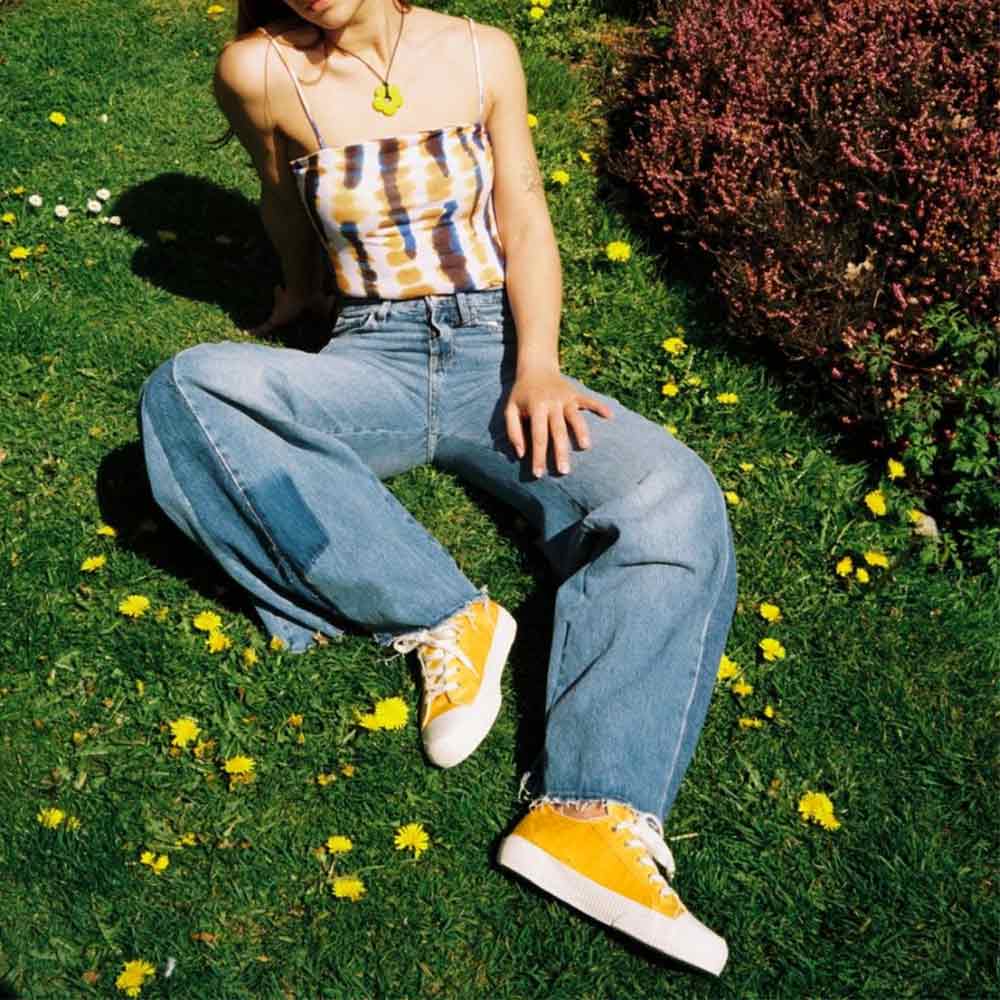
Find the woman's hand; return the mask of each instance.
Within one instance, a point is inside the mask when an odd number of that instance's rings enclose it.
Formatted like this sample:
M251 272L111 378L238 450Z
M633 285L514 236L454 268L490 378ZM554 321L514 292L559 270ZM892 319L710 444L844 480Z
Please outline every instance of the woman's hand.
M334 296L320 292L307 296L291 296L281 284L274 287L274 303L270 317L262 323L246 332L253 336L263 337L268 335L278 328L305 316L311 315L324 320L328 318L332 308Z
M612 418L612 411L606 404L582 394L556 370L519 375L515 381L505 407L504 414L508 436L519 458L524 458L526 451L524 431L522 421L527 419L530 424L533 475L540 477L545 474L548 445L551 440L557 470L563 475L570 471L569 459L570 445L567 425L572 429L575 440L581 449L590 448L590 436L581 411L588 410L606 418Z

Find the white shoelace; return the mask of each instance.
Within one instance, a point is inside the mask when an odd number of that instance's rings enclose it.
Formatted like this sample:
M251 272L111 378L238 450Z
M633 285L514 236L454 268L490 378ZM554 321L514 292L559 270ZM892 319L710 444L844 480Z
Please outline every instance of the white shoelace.
M656 869L657 863L663 867L667 873L668 878L673 878L676 868L673 856L662 835L662 827L651 813L639 813L633 821L623 820L612 828L617 831L626 829L635 836L624 843L626 847L642 847L647 853L638 859L644 865L652 869L649 878L650 882L661 885L660 896L669 896L673 894L666 880Z
M403 654L417 648L424 684L424 703L428 711L436 696L461 687L455 677L460 664L478 677L479 673L458 644L459 617L473 618L468 607L433 629L427 629L399 637L393 641L393 647Z

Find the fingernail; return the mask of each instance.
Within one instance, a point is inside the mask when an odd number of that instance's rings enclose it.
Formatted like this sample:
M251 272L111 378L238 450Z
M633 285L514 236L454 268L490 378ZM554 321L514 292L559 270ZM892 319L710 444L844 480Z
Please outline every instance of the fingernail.
M533 471L534 476L537 478L543 478L545 469L535 468Z
M561 474L566 475L569 471L569 467L567 463L560 463L558 466L558 470Z

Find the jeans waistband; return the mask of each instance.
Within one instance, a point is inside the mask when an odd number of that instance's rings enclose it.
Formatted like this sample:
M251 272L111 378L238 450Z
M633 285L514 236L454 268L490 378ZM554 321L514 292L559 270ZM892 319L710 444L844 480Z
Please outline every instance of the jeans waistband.
M506 286L498 286L492 288L457 291L450 293L438 293L415 297L398 299L371 297L340 296L339 312L344 313L357 309L372 310L382 319L391 314L398 315L414 314L423 316L429 314L435 305L453 303L463 323L474 323L479 315L478 306L504 301L506 294Z

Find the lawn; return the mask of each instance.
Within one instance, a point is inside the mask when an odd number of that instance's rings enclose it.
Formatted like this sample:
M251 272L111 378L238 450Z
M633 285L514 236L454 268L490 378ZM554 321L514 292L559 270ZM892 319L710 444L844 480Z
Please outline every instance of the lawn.
M619 24L589 0L557 0L533 23L526 4L477 1L436 5L514 30L522 42L537 143L564 266L563 369L666 426L708 461L728 497L739 562L739 603L726 651L739 673L719 682L701 743L667 826L682 899L730 943L731 963L718 981L663 960L542 896L495 865L497 843L523 813L518 781L538 752L554 585L521 519L446 474L424 467L390 481L391 490L520 621L498 724L474 757L449 772L425 764L414 719L420 697L414 665L357 633L297 656L272 647L227 579L154 511L144 479L134 411L141 382L163 359L195 343L236 338L266 315L276 264L255 213L256 179L241 148L208 146L225 127L210 94L211 67L231 21L187 0L37 0L0 6L0 254L0 811L0 997L124 997L114 984L125 963L142 959L155 969L140 993L149 998L333 998L978 997L997 994L996 676L1000 661L1000 596L988 579L960 575L939 556L946 541L914 532L920 500L907 483L813 422L809 394L772 361L732 341L695 283L627 223L622 198L601 174L607 130L591 67L609 58L599 39ZM401 698L409 711L405 726L370 730L359 719L386 698ZM807 791L827 794L840 827L805 821L797 808ZM425 852L397 849L396 832L420 822L430 838ZM213 611L229 644L213 652L194 618ZM233 781L224 766L236 756L255 760L252 782ZM193 718L199 735L182 747L169 723ZM361 880L364 896L335 895L335 876ZM119 610L130 594L150 601L136 618ZM295 344L316 344L322 330L288 330ZM629 243L629 260L608 260L609 241ZM766 659L762 639L777 639L785 655ZM330 836L350 837L351 851L331 852ZM687 345L675 355L661 345L671 336Z

